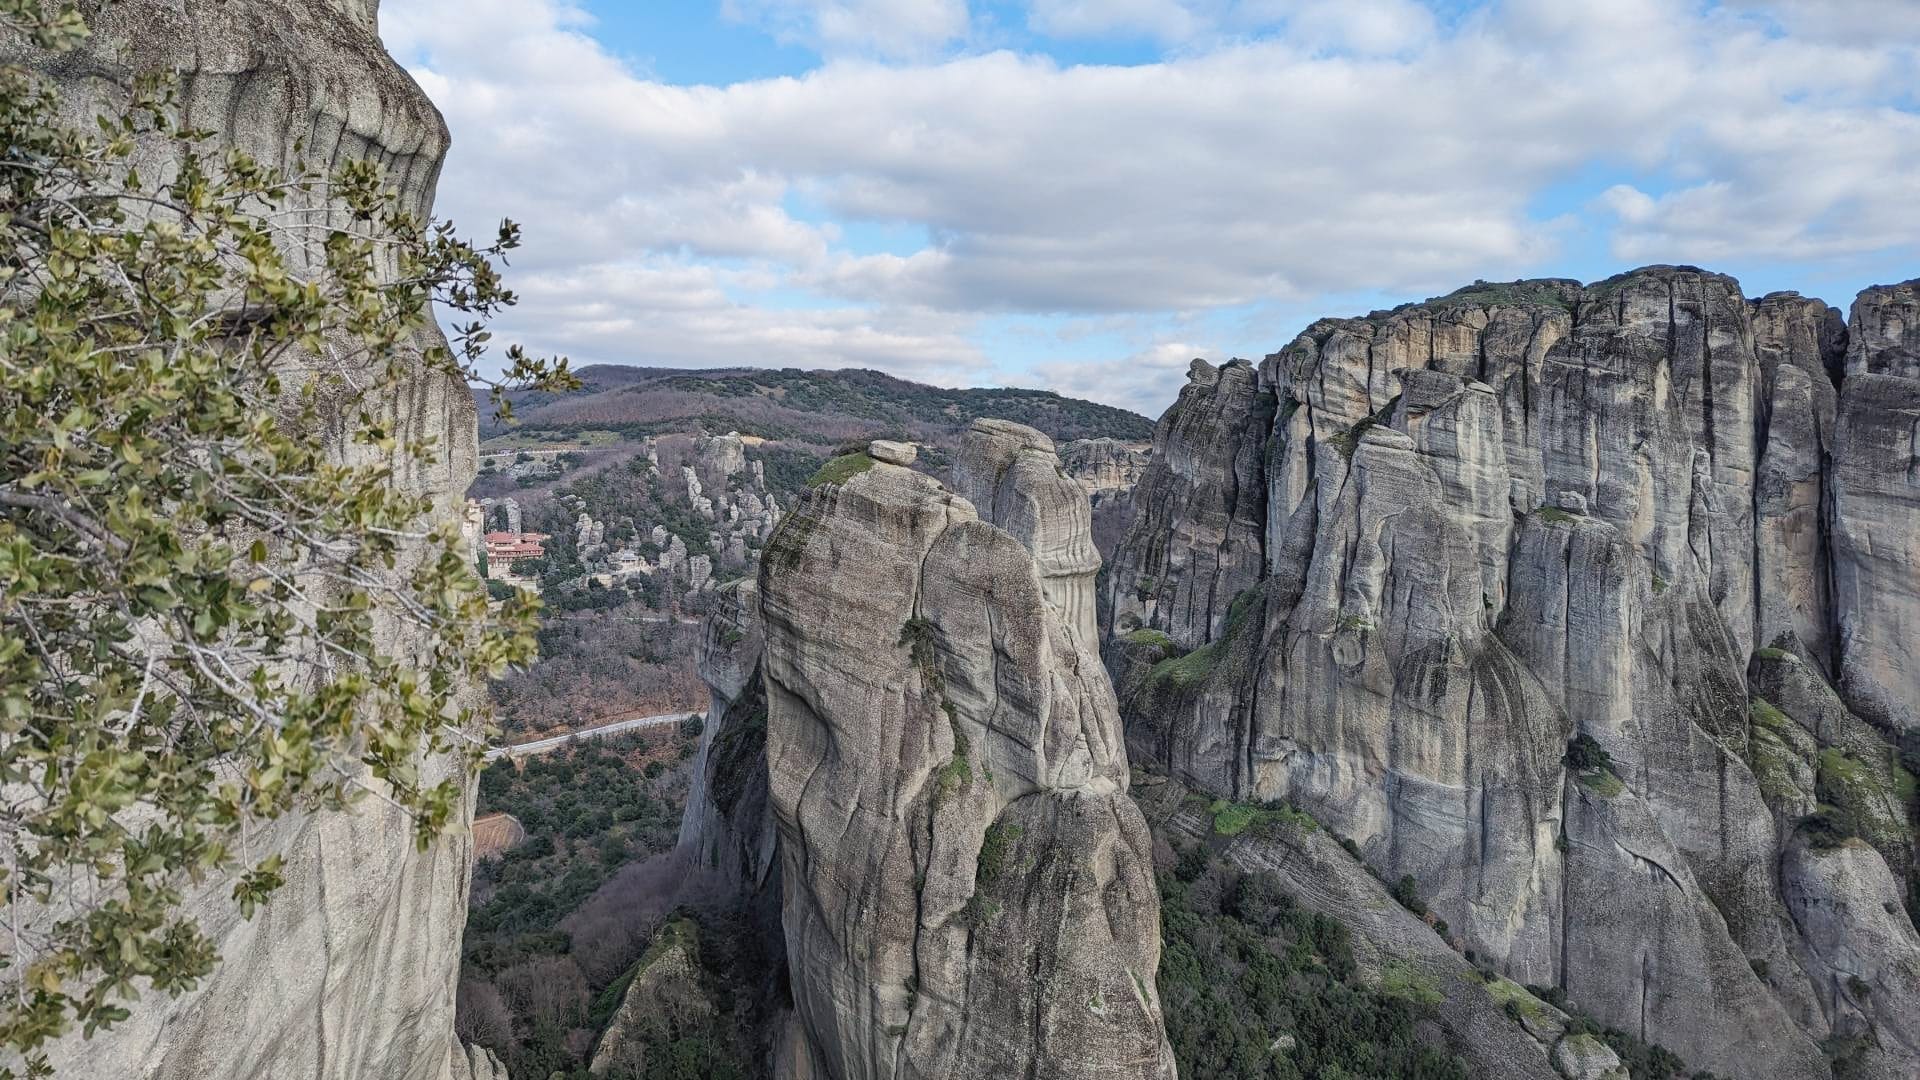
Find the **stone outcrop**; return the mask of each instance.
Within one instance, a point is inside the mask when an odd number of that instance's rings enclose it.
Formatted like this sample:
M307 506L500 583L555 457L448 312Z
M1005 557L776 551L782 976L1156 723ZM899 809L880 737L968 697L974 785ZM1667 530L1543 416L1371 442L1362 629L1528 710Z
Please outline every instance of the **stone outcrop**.
M1033 429L1002 420L980 419L972 423L955 455L952 476L952 489L974 504L987 519L1019 540L1033 554L1047 602L1058 610L1082 647L1097 652L1099 636L1094 591L1101 558L1093 543L1090 503L1083 490L1064 473L1051 438Z
M1912 647L1914 629L1920 622L1920 476L1920 281L1867 290L1855 301L1828 479L1832 504L1832 621L1838 636L1838 686L1853 710L1883 726L1910 732L1920 727L1920 662Z
M1291 800L1353 840L1373 870L1392 881L1409 874L1456 940L1517 982L1559 987L1580 1010L1723 1076L1826 1077L1834 1038L1871 1044L1862 1076L1910 1075L1920 1063L1883 1014L1832 995L1829 958L1869 948L1900 957L1904 909L1854 927L1831 912L1861 910L1912 866L1915 808L1896 742L1916 725L1920 680L1910 641L1920 610L1920 483L1915 480L1920 371L1912 361L1920 283L1868 290L1847 323L1827 304L1784 292L1748 302L1733 279L1687 267L1650 267L1589 286L1561 279L1486 285L1365 318L1321 320L1261 364L1194 365L1188 386L1157 427L1153 460L1136 488L1136 522L1114 557L1106 655L1119 683L1131 753L1220 796ZM1857 973L1869 998L1900 1002L1903 969L1894 961ZM1600 762L1571 770L1562 761L1578 735Z
M766 746L767 705L762 680L763 633L760 622L758 585L750 579L719 586L712 609L704 622L698 671L709 689L710 701L695 761L678 846L681 859L707 876L698 891L706 896L734 898L745 906L770 911L777 922L779 884L776 833L768 802Z
M616 1075L645 1076L650 1053L662 1053L679 1028L695 1026L718 1011L705 992L699 960L699 932L690 919L680 918L667 923L656 934L639 962L616 1010L594 1048L588 1071L594 1076Z
M470 839L458 829L417 852L410 820L374 799L349 812L291 816L275 825L250 854L282 853L286 883L250 922L237 917L224 882L189 900L222 957L214 973L180 997L145 992L129 1020L88 1040L73 1037L52 1049L56 1075L154 1080L256 1080L261 1077L308 1077L317 1080L498 1080L505 1075L490 1054L461 1047L453 1036L454 995L472 856ZM212 131L215 147L244 149L269 166L290 171L297 157L320 169L368 158L381 164L403 210L427 215L448 137L438 112L379 42L374 0L242 0L218 5L124 0L81 4L93 33L76 53L55 61L30 55L55 81L70 119L86 123L125 99L137 75L160 69L177 74L183 123ZM473 395L457 380L423 374L385 405L387 426L402 442L431 438L441 450L439 462L400 470L394 482L432 496L442 521L453 523L476 469L476 421ZM312 193L293 197L290 209L314 224L346 220L347 211ZM293 268L320 264L320 245L287 240ZM136 161L143 174L161 175L170 164L143 147ZM428 761L422 782L433 784L454 764ZM446 344L432 324L418 334L418 347ZM366 452L342 445L341 456Z
M1150 460L1150 444L1133 443L1105 437L1072 441L1059 449L1061 465L1076 482L1080 484L1096 507L1105 498L1130 495Z
M868 453L874 460L902 466L911 466L917 458L917 447L911 443L888 440L874 440L869 444Z
M1061 475L1045 437L1016 425L982 424L970 436L956 478L979 496L978 506L925 475L885 462L810 492L770 543L761 565L769 784L779 831L787 954L799 1026L782 1073L850 1080L886 1077L1171 1077L1175 1073L1157 1001L1158 908L1147 828L1128 794L1128 768L1112 692L1090 641L1083 642L1050 590L1069 580L1054 544L1057 510L1086 518L1085 496Z
M1151 444L1126 442L1110 438L1076 440L1059 448L1061 463L1067 474L1085 490L1091 503L1093 544L1103 560L1110 561L1119 544L1131 528L1134 516L1134 488L1150 460ZM1111 590L1096 588L1097 625L1106 626L1110 620Z
M1177 404L1164 415L1155 430L1150 466L1135 486L1135 524L1116 550L1107 576L1111 624L1122 631L1144 627L1163 631L1184 648L1200 645L1221 633L1232 598L1262 577L1262 540L1267 512L1265 445L1275 399L1260 388L1257 371L1241 360L1216 368L1197 358Z

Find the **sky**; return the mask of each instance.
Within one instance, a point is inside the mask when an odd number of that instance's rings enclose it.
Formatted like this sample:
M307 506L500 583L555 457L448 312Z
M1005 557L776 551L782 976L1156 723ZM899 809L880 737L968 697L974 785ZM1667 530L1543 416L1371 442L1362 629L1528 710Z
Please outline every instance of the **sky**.
M511 217L525 234L505 273L521 303L496 323L496 338L585 365L868 367L936 385L1034 385L1158 415L1183 386L1190 358L1264 357L1320 316L1359 314L1486 280L1548 275L1593 280L1645 263L1691 263L1737 276L1750 296L1791 288L1846 308L1861 287L1920 276L1920 0L716 0L384 0L382 37L445 115L452 137L436 210L476 238Z

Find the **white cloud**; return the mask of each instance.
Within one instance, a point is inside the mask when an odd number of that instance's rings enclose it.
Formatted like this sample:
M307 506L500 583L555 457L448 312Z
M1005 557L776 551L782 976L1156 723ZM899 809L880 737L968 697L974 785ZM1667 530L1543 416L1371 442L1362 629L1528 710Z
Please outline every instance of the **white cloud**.
M1044 387L1066 395L1142 411L1154 416L1176 397L1185 382L1192 360L1211 351L1202 345L1183 342L1158 342L1117 360L1043 362L1023 377L1010 380L1017 384Z
M1170 41L1183 41L1196 35L1210 20L1183 0L1033 0L1028 24L1040 32L1059 37L1100 36L1118 34L1143 34Z
M764 25L786 39L807 44L827 52L870 52L888 56L919 56L967 34L970 20L967 0L723 0L722 13L727 19Z
M1432 35L1435 20L1429 10L1414 0L1032 0L1028 24L1040 33L1056 37L1146 36L1170 43L1216 42L1259 32L1282 31L1296 46L1370 54L1394 53L1420 43Z
M965 2L734 0L731 10L815 42L830 58L808 75L709 87L668 85L639 76L586 35L582 13L554 0L386 0L384 34L446 114L455 137L439 207L471 228L513 215L530 238L511 280L526 298L512 324L536 346L603 360L674 363L870 364L922 377L983 379L999 370L973 341L987 313L1140 314L1133 354L1092 377L1086 364L1044 368L1065 385L1136 395L1159 393L1185 369L1159 351L1179 314L1369 292L1418 297L1473 279L1555 271L1556 244L1567 223L1535 204L1543 190L1596 167L1628 177L1583 208L1623 261L1839 257L1920 243L1920 117L1889 105L1920 94L1909 37L1799 33L1811 3L1728 1L1703 13L1692 0L1614 0L1603 6L1512 0L1467 14L1442 32L1427 9L1409 1L1035 0L1031 19L1054 33L1148 32L1183 46L1157 65L1074 67L1008 51L902 61L968 34ZM916 250L864 252L843 239L859 223L910 224L930 238ZM1233 343L1257 356L1280 342ZM1113 384L1130 365L1150 374Z

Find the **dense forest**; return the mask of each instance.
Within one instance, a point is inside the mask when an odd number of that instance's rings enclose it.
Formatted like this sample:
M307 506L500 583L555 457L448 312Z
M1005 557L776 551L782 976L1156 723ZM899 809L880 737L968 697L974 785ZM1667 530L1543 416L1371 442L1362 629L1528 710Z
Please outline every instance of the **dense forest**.
M583 1067L596 1037L617 1005L623 978L640 959L673 905L682 876L672 858L687 789L687 762L696 747L700 725L694 722L653 737L625 735L584 742L547 755L493 762L481 775L477 817L509 813L526 828L522 843L476 866L464 943L459 1009L463 1038L496 1050L515 1075L546 1077Z

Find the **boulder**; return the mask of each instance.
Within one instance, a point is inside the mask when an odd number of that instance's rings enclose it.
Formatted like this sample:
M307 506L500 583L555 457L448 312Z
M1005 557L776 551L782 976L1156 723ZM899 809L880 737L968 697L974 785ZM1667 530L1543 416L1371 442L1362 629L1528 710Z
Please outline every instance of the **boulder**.
M910 443L886 440L873 440L868 447L868 453L874 460L900 466L911 466L915 461L918 449Z

